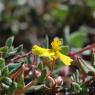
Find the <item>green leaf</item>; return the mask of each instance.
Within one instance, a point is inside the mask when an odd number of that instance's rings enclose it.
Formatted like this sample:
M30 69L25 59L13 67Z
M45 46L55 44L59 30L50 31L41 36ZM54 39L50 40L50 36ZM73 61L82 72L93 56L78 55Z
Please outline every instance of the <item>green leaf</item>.
M11 85L11 87L14 91L15 88L17 88L17 84L14 80Z
M95 54L93 50L92 55L92 61L91 59L92 63L92 64L94 67L95 69Z
M9 71L7 66L3 68L2 71L2 76L8 76L9 75Z
M17 53L21 53L23 50L23 45L21 45L14 49L16 52Z
M75 82L72 82L72 85L75 92L78 93L81 91L82 91L82 89L81 85Z
M17 89L22 89L23 88L25 84L24 83L24 75L21 73L17 78L18 82L17 87Z
M11 47L9 48L8 49L6 56L7 57L9 57L13 55L20 54L23 50L23 45L21 45L16 48Z
M64 46L62 47L60 52L63 54L67 55L69 50L69 47L68 46Z
M5 60L2 58L0 58L0 69L3 69L5 65Z
M10 47L10 49L9 47L5 57L8 58L6 57L10 57L16 54L16 52L13 47Z
M9 72L10 74L16 72L21 66L22 68L23 62L19 63L11 64L8 65Z
M75 73L73 73L71 77L72 81L74 81L78 83L80 83L80 75L79 70L76 70Z
M49 39L48 35L46 35L45 40L45 47L48 48L49 48Z
M68 42L70 45L71 46L77 48L81 48L82 47L85 40L85 33L83 32L74 32L76 33L72 33L70 37L68 38Z
M48 3L53 3L57 1L58 0L48 0Z
M90 72L91 72L95 73L95 69L89 64L86 62L81 58L77 59L79 60L79 63L81 68L80 69L84 71L84 72L88 74Z
M43 63L39 63L37 68L42 71L43 69Z
M59 26L60 22L61 24L64 19L67 13L67 12L66 8L56 7L58 8L54 8L48 12L48 13L44 15L44 20L47 21L51 21L49 22L54 21L55 23L55 20L58 24Z
M14 37L9 37L11 38L8 38L5 44L5 46L9 47L8 48L12 47L14 39Z
M1 87L4 89L9 89L9 85L4 84L6 83L1 83Z
M14 91L15 91L17 87L17 83L13 81L12 82L9 86L9 89L5 92L9 95L12 95ZM10 81L11 81L11 80L10 79Z
M64 66L63 62L61 60L57 60L59 61L56 61L56 68L60 68Z
M95 10L95 0L85 0L87 5L91 7L91 8Z
M6 53L8 49L8 47L1 47L0 50L1 53Z
M46 86L45 84L40 84L42 85L33 85L29 88L25 90L27 90L26 93L34 93L33 94L34 95L51 95L50 92L51 94L51 89ZM32 94L31 94L31 95L32 95Z
M12 82L11 78L7 77L6 77L1 81L7 85L11 85L12 83Z
M2 71L0 69L0 80L2 76Z
M43 83L45 79L47 72L47 70L45 69L43 69L42 73L38 80L38 83Z
M52 18L59 21L63 21L64 18L66 14L66 10L62 9L59 7L60 8L55 8L50 11L50 14Z

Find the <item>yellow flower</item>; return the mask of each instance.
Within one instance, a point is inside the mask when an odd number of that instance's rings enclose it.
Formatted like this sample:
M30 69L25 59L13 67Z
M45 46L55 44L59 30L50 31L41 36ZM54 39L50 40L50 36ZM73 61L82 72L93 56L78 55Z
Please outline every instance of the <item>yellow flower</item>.
M35 54L39 55L40 56L47 57L51 60L54 60L59 59L66 65L70 65L73 60L68 56L62 54L60 51L62 47L62 41L57 38L54 38L54 39L51 44L52 48L50 49L42 48L36 45L35 44L32 48L32 53Z
M36 45L35 44L32 48L32 53L34 54L38 54L36 55L47 57L51 60L52 60L52 56L54 56L54 53L49 50L51 49L48 49L42 48Z
M57 38L54 38L54 42L53 40L51 44L53 50L56 52L56 51L60 51L62 47L62 41Z

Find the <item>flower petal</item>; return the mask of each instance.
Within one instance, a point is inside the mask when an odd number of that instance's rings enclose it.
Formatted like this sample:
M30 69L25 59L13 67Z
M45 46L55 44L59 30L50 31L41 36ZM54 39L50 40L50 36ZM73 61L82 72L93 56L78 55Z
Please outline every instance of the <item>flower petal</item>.
M49 49L42 48L36 45L35 44L32 48L32 53L36 54L42 57L47 57L51 60L53 60L54 52L53 52Z
M63 53L57 52L57 55L60 60L66 65L70 65L73 60L68 56L61 54Z
M62 45L62 41L60 39L56 38L55 37L51 44L53 50L55 51L59 51L61 49Z
M32 52L33 54L42 55L43 53L47 53L48 51L48 49L42 48L36 45L35 44L32 48Z

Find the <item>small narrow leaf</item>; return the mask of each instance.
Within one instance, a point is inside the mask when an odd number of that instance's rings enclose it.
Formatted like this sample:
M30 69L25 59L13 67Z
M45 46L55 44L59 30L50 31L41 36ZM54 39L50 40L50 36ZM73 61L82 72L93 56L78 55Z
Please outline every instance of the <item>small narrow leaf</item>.
M23 88L25 84L24 83L24 77L22 73L17 77L18 82L17 87L18 89L22 89Z
M38 80L40 82L38 83L43 83L46 76L47 71L45 70L47 69L43 69L42 73Z
M8 47L1 47L0 50L1 53L6 53L8 49Z
M91 62L92 60L92 64L95 68L95 50L93 50L92 55L92 59Z
M91 65L86 62L81 58L77 59L79 60L79 65L80 63L81 68L85 73L94 72L95 74L95 70Z
M10 74L16 72L23 64L23 62L19 63L11 64L8 65L9 72Z
M5 89L9 89L9 85L4 84L6 83L1 83L1 87Z
M7 85L11 85L12 83L12 82L11 78L7 77L6 77L1 81Z
M1 68L2 70L5 65L5 60L2 58L0 58L0 70Z
M11 38L8 38L5 44L5 47L6 45L9 49L12 45L14 40L14 37L9 37Z
M43 69L43 64L41 63L39 63L37 68L42 71Z
M9 71L7 66L3 68L2 71L2 76L8 76L9 75Z
M16 53L21 53L23 49L23 45L21 45L16 48L15 49Z

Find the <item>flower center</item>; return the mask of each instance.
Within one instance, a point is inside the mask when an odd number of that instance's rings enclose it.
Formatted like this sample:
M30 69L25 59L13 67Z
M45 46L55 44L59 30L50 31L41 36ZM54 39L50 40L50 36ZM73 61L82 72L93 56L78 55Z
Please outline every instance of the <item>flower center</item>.
M51 44L53 50L56 51L60 51L62 46L62 41L57 38L54 38L54 39Z

